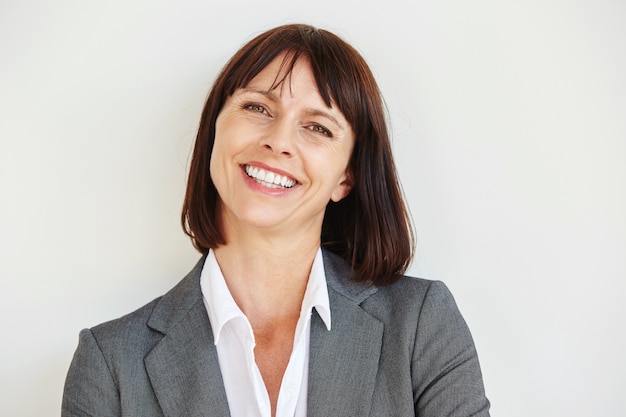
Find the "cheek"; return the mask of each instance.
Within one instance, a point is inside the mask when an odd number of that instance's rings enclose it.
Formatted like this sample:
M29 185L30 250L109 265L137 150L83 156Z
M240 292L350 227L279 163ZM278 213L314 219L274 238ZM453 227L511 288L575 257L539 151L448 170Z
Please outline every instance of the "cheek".
M216 168L215 166L216 164L216 160L217 146L214 145L213 149L210 156L209 163L209 170L212 180L214 177L215 172Z
M334 171L338 173L338 175L343 176L348 169L352 155L352 146L345 146L338 150L332 159L329 158L329 160L332 160L332 164Z
M321 179L325 182L328 189L333 189L340 184L346 179L346 175L348 162L348 157L343 155L331 155L319 156L313 159L309 159L308 169L312 172L317 173L319 179Z
M224 140L223 135L219 134L216 131L216 135L209 161L209 169L210 175L214 183L217 184L224 172L224 167L227 150L225 146L226 141Z
M223 120L218 119L216 123L214 150L218 147L218 152L225 155L228 154L234 154L242 150L248 145L249 145L256 132L253 130L240 119L230 116L224 116Z

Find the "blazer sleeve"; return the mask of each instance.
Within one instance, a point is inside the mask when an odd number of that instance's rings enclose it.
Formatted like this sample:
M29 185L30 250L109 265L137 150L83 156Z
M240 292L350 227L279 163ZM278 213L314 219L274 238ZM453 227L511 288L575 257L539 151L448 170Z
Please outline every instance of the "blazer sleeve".
M442 282L433 282L429 287L422 306L418 322L415 348L412 360L412 373L415 415L422 417L488 417L490 404L485 395L481 372L477 354L471 334L450 292Z
M79 344L71 363L65 383L62 404L62 417L79 417L89 416L106 417L121 416L121 410L119 392L113 377L95 338L89 328L81 331L79 338Z

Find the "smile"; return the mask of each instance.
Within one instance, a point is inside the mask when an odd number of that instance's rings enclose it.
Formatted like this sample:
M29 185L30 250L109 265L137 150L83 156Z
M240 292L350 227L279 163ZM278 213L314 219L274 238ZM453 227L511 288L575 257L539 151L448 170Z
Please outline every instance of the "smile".
M271 188L292 188L298 182L285 176L253 166L245 165L244 169L247 175L252 178L258 183L266 187Z

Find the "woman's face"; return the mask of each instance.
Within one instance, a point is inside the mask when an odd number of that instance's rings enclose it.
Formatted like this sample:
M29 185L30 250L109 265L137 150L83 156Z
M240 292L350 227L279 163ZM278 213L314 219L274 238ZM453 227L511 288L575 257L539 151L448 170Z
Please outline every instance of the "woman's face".
M284 55L280 55L262 71L244 88L238 89L226 101L216 121L216 135L210 163L210 173L221 200L221 218L225 238L232 231L242 227L277 232L312 232L319 238L326 205L330 200L339 201L348 194L353 184L348 165L355 139L351 128L341 112L335 107L328 108L320 96L308 60L300 59L284 82L274 89L270 90L275 80L284 76L278 71Z

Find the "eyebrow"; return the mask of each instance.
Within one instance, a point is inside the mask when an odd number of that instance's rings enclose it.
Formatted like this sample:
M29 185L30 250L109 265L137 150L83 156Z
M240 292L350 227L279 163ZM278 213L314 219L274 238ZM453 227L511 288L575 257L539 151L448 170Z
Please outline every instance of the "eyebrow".
M331 122L339 129L344 130L344 128L338 119L329 112L314 108L304 108L304 114L311 116L316 116L323 117L327 119ZM247 93L252 93L259 94L274 102L278 102L280 97L272 91L261 90L250 88L241 88L242 92Z
M274 102L278 101L278 96L272 91L261 90L249 88L243 88L241 89L243 93L254 93L262 95Z

